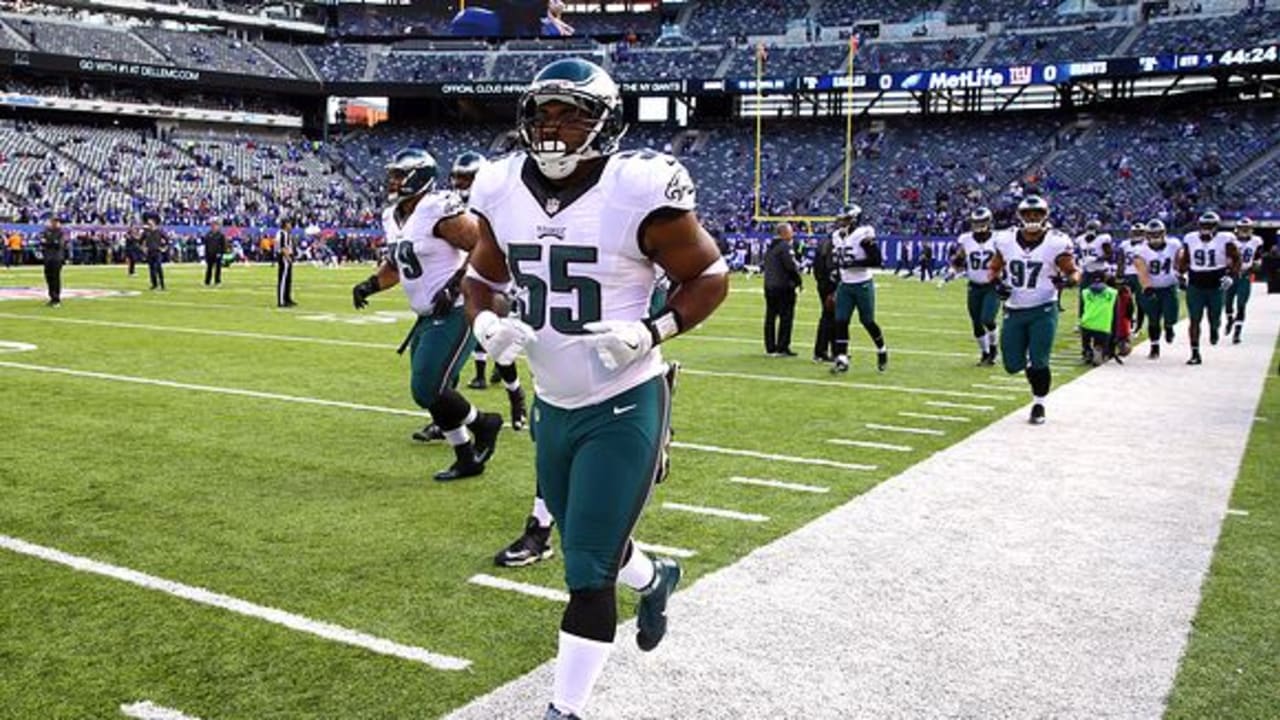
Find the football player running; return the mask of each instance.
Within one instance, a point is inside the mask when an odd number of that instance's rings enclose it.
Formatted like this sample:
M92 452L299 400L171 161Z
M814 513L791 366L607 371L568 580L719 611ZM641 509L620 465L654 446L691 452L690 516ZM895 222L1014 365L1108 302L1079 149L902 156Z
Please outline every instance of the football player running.
M1227 333L1232 335L1232 344L1240 344L1246 315L1246 308L1251 295L1251 274L1260 269L1262 240L1253 234L1254 223L1249 217L1243 217L1237 221L1235 228L1235 241L1240 257L1240 271L1227 291L1226 298Z
M998 355L996 328L1000 300L997 294L997 284L991 280L990 263L995 254L993 241L993 214L987 207L978 207L969 216L971 231L960 235L952 261L953 267L968 278L967 306L973 333L981 353L978 366L993 366Z
M537 484L560 531L569 601L562 618L552 697L546 718L576 718L583 712L610 653L617 625L616 582L640 592L636 640L641 650L653 650L666 635L666 602L680 580L680 566L665 558L650 559L632 543L631 533L661 471L669 419L669 388L659 344L704 321L723 302L728 290L727 265L695 214L694 184L677 160L656 152L616 153L626 129L618 87L602 68L573 57L543 67L520 100L517 119L521 151L482 167L471 190L471 207L480 231L464 285L474 332L496 362L510 363L523 348L527 353L536 389L530 428L535 439ZM512 281L527 295L520 318L505 317L491 309L495 291L506 291ZM678 286L660 312L649 317L648 303L659 266Z
M371 295L399 284L404 288L411 307L418 317L406 341L410 351L412 396L417 404L428 411L455 452L454 465L433 475L436 480L447 481L479 475L493 453L502 424L501 415L479 412L454 388L474 344L465 317L459 290L466 259L476 240L463 201L455 192L435 190L437 164L426 150L412 148L399 151L386 166L389 207L382 212L388 255L374 274L353 288L353 304L357 310L365 308Z
M1221 318L1224 302L1224 291L1232 285L1232 277L1240 274L1241 258L1234 236L1219 230L1221 220L1217 213L1210 211L1200 215L1197 230L1185 235L1178 264L1179 272L1188 274L1188 285L1186 289L1186 300L1190 324L1191 355L1187 365L1199 365L1203 363L1200 351L1201 323L1208 311L1209 336L1210 344L1216 345L1219 339Z
M1145 225L1139 222L1134 222L1131 226L1128 237L1119 244L1117 255L1124 284L1128 287L1134 299L1134 321L1133 334L1136 336L1144 326L1146 317L1144 305L1140 300L1142 288L1135 262L1137 250L1144 245L1146 238Z
M1080 274L1073 257L1071 237L1053 229L1049 223L1050 207L1040 196L1028 195L1017 208L1019 227L999 232L994 239L995 255L991 260L989 276L991 282L999 282L1006 303L999 342L1005 370L1011 374L1025 370L1033 398L1030 422L1038 426L1046 421L1045 400L1051 388L1050 358L1058 320L1057 297L1059 288L1079 284Z
M1174 327L1179 318L1178 288L1179 282L1177 263L1182 245L1178 239L1167 237L1164 222L1154 218L1145 227L1145 243L1136 249L1133 261L1134 268L1139 274L1142 287L1139 301L1145 308L1148 324L1150 342L1149 359L1159 359L1162 334L1165 342L1171 343L1174 339Z
M1074 248L1077 253L1079 267L1106 275L1110 274L1110 263L1112 256L1112 236L1102 232L1101 222L1096 219L1091 219L1086 224L1085 232L1074 239ZM1078 293L1077 318L1081 317L1084 306L1083 295L1085 288L1081 285ZM1082 358L1087 362L1091 354L1088 342L1082 332Z
M860 224L863 210L856 205L844 206L835 223L836 229L832 237L832 258L839 271L840 279L835 295L835 358L831 373L847 372L850 364L848 352L850 327L853 311L857 311L859 321L877 347L877 370L884 373L889 358L884 336L875 319L875 285L870 269L882 266L882 258L873 226Z

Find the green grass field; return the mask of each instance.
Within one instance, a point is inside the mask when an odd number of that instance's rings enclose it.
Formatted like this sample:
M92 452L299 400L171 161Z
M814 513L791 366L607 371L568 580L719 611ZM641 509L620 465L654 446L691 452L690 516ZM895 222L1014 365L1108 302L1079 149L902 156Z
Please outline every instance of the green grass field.
M137 296L68 300L57 310L28 299L0 302L0 341L34 343L35 351L0 353L0 533L472 662L465 671L435 669L0 549L0 718L115 718L119 705L145 699L203 718L433 718L552 658L560 603L467 583L478 572L561 589L559 560L519 570L496 570L490 558L520 531L534 489L529 438L506 431L484 477L445 485L428 478L452 460L447 446L415 444L409 436L422 422L384 409L411 410L406 360L393 353L409 324L406 307L398 289L377 296L364 314L350 309L350 286L370 273L369 266L327 270L299 267L294 310L274 309L274 269L233 267L217 291L201 288L196 267L170 266L168 292L147 292L145 274L129 279L121 268L66 269L67 287L140 291ZM660 487L636 534L639 540L696 551L684 564L691 581L796 528L1027 402L1026 382L979 366L964 310L964 287L882 280L878 306L893 357L889 373L876 374L869 342L855 325L853 370L837 378L809 360L817 302L810 292L801 296L794 359L766 359L759 337L763 303L758 282L735 278L733 294L712 321L664 350L686 366L673 411L677 442L788 457L771 459L677 447L670 481ZM1240 534L1231 520L1223 539L1233 563L1264 562L1278 551L1274 522L1264 534ZM661 508L668 501L770 516L760 524L708 517ZM827 493L804 493L729 483L734 475L829 487ZM1077 374L1075 341L1063 325L1055 383ZM1200 698L1222 684L1191 669L1182 674L1187 691ZM0 273L0 286L42 286L39 269ZM1223 660L1198 638L1188 666L1218 667ZM368 406L353 408L213 391L231 389ZM506 413L500 389L467 393L479 405ZM1274 380L1267 396L1273 423L1259 426L1273 444L1280 419ZM869 429L866 423L936 429L937 437ZM830 438L910 446L907 452L834 444ZM1268 479L1273 517L1275 467L1250 460L1251 473ZM110 377L50 373L14 364L103 373ZM874 465L875 470L856 470L797 460ZM952 422L899 415L903 412L968 418ZM122 378L168 381L205 389L129 382ZM622 617L632 616L634 599L623 593ZM937 406L930 402L983 406L991 410ZM1271 626L1277 616L1272 565Z

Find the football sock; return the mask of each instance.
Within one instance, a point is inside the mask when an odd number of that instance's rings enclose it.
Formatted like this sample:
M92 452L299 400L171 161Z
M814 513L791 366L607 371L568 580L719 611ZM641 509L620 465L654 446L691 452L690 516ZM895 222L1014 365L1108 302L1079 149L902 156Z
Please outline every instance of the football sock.
M630 556L619 572L618 577L619 582L638 592L646 589L652 584L655 577L655 569L653 561L631 542L630 548Z
M1033 396L1038 398L1041 403L1043 398L1047 396L1051 387L1051 373L1049 368L1035 368L1029 367L1026 371L1026 376L1030 384Z
M531 514L537 522L540 528L549 528L553 523L553 519L542 497L535 497Z
M517 379L508 383L505 379L503 382L505 389L510 393L514 393L521 389L520 381Z
M496 371L499 376L508 389L512 389L510 384L515 383L518 388L518 374L516 366L513 363L508 365L496 365Z
M449 430L445 430L443 433L448 443L452 446L458 446L469 442L470 436L465 425Z
M487 361L483 359L476 359L474 363L475 366L476 378L484 379L486 370Z
M989 352L989 338L985 333L975 338L982 354L985 355Z
M592 640L574 635L562 630L559 634L558 652L556 660L552 704L562 712L580 715L584 712L592 690L602 672L614 643Z
M990 328L987 333L988 346L991 351L995 351L998 346L997 343L997 336L995 328Z
M1045 396L1033 396L1033 404L1038 405L1042 407L1045 405Z

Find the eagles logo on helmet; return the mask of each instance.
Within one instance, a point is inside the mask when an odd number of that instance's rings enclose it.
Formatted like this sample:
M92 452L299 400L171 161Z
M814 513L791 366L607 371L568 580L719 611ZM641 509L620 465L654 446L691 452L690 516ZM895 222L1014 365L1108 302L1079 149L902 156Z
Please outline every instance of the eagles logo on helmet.
M573 173L582 161L604 156L615 152L628 127L624 119L622 102L618 86L600 66L580 58L567 58L552 62L539 72L521 98L518 107L517 130L520 144L535 161L542 174L552 180L564 179ZM554 110L549 106L555 102L568 106L569 110ZM570 143L579 132L584 138L571 148Z
M398 152L385 166L387 177L387 200L393 202L398 202L433 190L436 184L437 164L433 156L426 149L416 148L407 148Z

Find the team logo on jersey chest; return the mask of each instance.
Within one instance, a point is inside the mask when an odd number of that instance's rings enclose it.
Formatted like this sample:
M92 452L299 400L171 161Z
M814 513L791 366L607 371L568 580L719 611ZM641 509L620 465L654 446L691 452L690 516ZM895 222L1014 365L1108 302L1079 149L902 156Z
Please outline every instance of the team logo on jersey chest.
M548 197L545 201L544 205L546 213L549 215L555 215L559 210L561 205L559 199L554 197Z
M538 225L535 230L540 240L548 237L563 241L566 235L566 228L558 226L548 226Z

